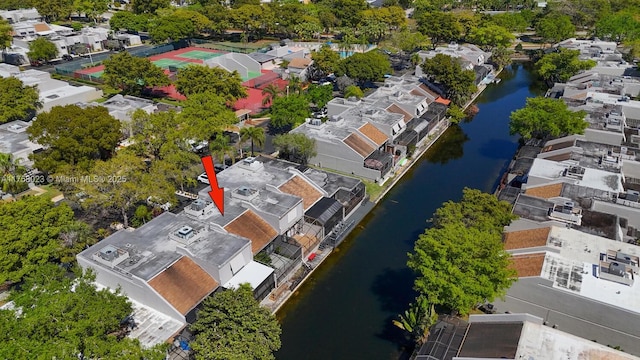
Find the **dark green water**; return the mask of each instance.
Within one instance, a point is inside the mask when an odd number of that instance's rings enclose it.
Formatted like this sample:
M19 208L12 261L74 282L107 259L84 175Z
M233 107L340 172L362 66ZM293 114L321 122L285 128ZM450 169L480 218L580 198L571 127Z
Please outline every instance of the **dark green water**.
M499 178L517 148L517 138L508 134L509 113L524 106L525 99L539 93L529 85L533 82L530 72L521 65L503 71L501 84L490 85L476 103L481 110L472 121L450 128L435 146L428 151L374 209L331 257L312 276L302 288L279 313L282 326L282 348L276 355L278 359L395 359L408 357L401 332L392 325L391 320L405 310L415 296L412 290L413 274L406 266L406 253L412 250L414 242L427 225L427 220L442 203L448 200L459 200L464 186L493 192Z

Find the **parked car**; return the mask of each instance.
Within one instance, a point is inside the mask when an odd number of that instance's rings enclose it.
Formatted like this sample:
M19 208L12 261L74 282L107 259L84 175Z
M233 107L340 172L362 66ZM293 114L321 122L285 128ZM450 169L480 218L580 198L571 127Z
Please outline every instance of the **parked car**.
M197 178L198 181L205 184L210 184L210 182L206 173L201 173Z
M229 166L225 164L215 164L214 167L215 172L218 173L228 168Z
M68 54L65 54L62 56L62 60L67 61L72 61L73 59L73 57L72 56Z

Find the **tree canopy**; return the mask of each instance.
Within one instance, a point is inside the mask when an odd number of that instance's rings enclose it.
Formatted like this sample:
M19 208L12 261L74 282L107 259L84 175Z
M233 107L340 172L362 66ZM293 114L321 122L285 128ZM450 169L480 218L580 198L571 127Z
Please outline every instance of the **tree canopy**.
M467 41L480 46L488 50L491 50L496 47L509 47L515 38L513 34L505 28L497 25L488 25L483 27L474 28L467 37Z
M271 107L271 120L270 124L274 127L280 129L284 129L291 128L303 123L311 114L309 106L309 101L305 95L292 94L291 95L282 97L276 97L273 101Z
M131 3L131 9L135 14L139 14L146 13L153 14L159 9L168 8L170 5L170 0L133 0Z
M574 134L583 134L585 129L588 127L588 122L584 120L586 113L585 111L571 111L563 100L542 97L527 98L525 107L511 113L510 120L510 134L519 134L525 139L534 138L545 138L549 136L556 137Z
M78 188L88 196L81 204L86 209L98 208L117 212L121 217L126 228L129 224L129 211L133 209L137 203L145 200L149 197L155 197L160 203L173 202L175 189L168 181L166 174L160 173L158 167L154 166L148 167L144 160L125 150L121 150L111 159L97 161L88 175L94 180L79 183Z
M281 331L280 326L275 317L266 309L260 306L254 298L251 286L247 284L242 284L236 289L232 289L215 293L204 301L196 321L190 328L195 333L195 340L191 344L197 360L230 360L253 359L275 359L273 353L279 349L281 345L280 337Z
M37 38L29 43L29 51L27 55L31 60L44 61L48 61L56 58L58 54L58 50L55 44L50 41L46 38L42 37Z
M439 83L444 86L447 96L458 105L462 105L477 89L475 83L475 74L473 70L463 70L457 60L447 55L442 54L438 54L430 59L426 59L422 65L423 70L428 79Z
M0 340L4 344L0 349L0 358L26 358L69 359L73 358L98 359L108 359L157 360L164 359L166 353L161 345L148 350L143 350L138 341L124 337L128 331L121 321L132 313L131 305L126 298L117 292L113 293L109 289L97 290L93 283L94 277L88 273L72 280L60 267L53 265L42 265L30 273L20 291L12 293L10 297L16 310L0 310Z
M9 23L5 20L4 19L0 19L0 50L3 50L11 46L11 43L13 39L12 34L13 29Z
M582 70L586 70L590 69L596 65L596 62L592 60L579 60L580 51L578 50L558 49L558 51L546 54L539 60L535 64L535 70L539 77L547 83L547 85L551 86L556 82L566 82L573 76L577 74Z
M612 40L618 42L633 41L640 38L640 22L637 18L637 14L630 11L622 11L602 18L595 24L595 35L603 39Z
M242 79L237 71L231 72L218 67L210 67L198 65L193 65L179 70L175 84L177 90L182 94L188 97L194 94L208 92L213 93L229 101L233 101L247 96L247 91L242 85Z
M315 67L326 75L333 73L337 70L340 62L340 56L337 52L332 50L330 46L326 44L323 44L318 51L313 52L311 56L314 62L313 65Z
M189 19L171 16L163 16L152 20L149 26L149 34L154 42L174 41L192 37L195 33L196 30L193 24Z
M28 117L34 115L37 109L41 108L41 103L39 99L39 92L36 86L25 86L20 79L13 77L0 78L0 124L15 120L27 120Z
M342 60L339 64L336 73L339 76L346 75L351 78L361 82L382 80L384 75L390 73L390 63L387 56L378 51L371 51L364 53L356 53L349 57Z
M148 59L139 57L135 57L127 52L121 52L104 61L104 71L103 78L106 83L114 88L123 90L124 93L140 94L146 87L161 86L165 86L170 84L169 79L162 69L154 64Z
M552 13L541 18L535 26L536 34L542 38L545 43L556 43L574 36L576 30L569 17L558 13Z
M302 164L307 164L309 159L317 155L315 139L310 138L301 133L288 133L275 136L272 144L278 149L280 158L290 161Z
M142 31L146 31L149 25L150 15L148 14L135 14L131 12L127 11L118 11L110 18L109 22L110 28L114 30L125 29L131 31L137 32Z
M55 205L47 196L25 196L14 202L0 203L0 275L0 283L21 281L25 275L33 273L36 269L50 262L73 262L75 254L94 241L86 224L74 220L74 214L71 208L65 204Z
M509 266L509 254L504 251L502 240L502 229L516 217L511 212L511 205L481 191L465 188L463 192L463 198L458 202L448 201L437 210L432 221L433 227L426 229L416 242L414 252L409 254L408 266L417 273L414 288L432 304L445 306L462 314L466 314L478 304L502 296L514 281L515 273Z
M82 108L75 105L55 106L48 112L40 114L27 130L30 140L39 143L44 147L44 151L32 155L35 162L35 168L54 174L60 166L67 165L76 166L83 169L89 169L94 160L104 160L110 158L122 136L120 128L120 122L109 114L107 109L101 106Z
M333 88L332 84L328 85L319 85L311 84L307 90L307 97L309 101L317 106L317 107L322 108L333 98Z
M212 92L207 92L193 94L181 104L183 109L179 115L187 127L183 130L183 134L187 137L200 140L208 140L216 133L222 132L227 126L235 124L238 120L234 112L227 107L225 99L218 95Z
M430 37L431 43L435 46L440 43L446 43L458 41L464 29L453 14L440 12L426 12L416 18L418 29L421 33Z

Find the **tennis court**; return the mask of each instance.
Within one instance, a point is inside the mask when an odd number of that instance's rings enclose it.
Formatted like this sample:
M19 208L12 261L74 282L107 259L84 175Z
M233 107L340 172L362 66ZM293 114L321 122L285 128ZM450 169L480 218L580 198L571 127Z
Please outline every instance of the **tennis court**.
M243 81L247 81L261 76L263 74L259 72L248 71L248 75L245 79L243 76Z
M187 52L181 53L178 55L174 55L177 57L199 60L205 60L217 57L223 55L223 53L221 52L214 52L198 50L192 50Z
M160 59L154 60L152 61L155 65L164 69L168 69L170 67L183 68L193 64L195 63L191 61L183 61L172 59L166 58L162 58Z

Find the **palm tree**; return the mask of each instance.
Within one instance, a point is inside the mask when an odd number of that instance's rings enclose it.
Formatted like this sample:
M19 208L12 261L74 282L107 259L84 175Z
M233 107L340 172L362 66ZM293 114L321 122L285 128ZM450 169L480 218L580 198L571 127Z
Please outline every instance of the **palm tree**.
M411 63L415 66L422 62L422 60L419 54L417 53L415 53L411 55L410 59Z
M269 84L269 85L265 87L262 91L262 94L264 97L262 101L262 105L265 106L272 103L274 99L282 94L281 90L280 89L277 85L273 84Z
M26 172L26 168L20 165L20 159L14 158L12 154L0 153L0 190L11 193L16 193L24 190L29 186L26 186L26 182L22 180L18 177Z
M298 93L300 92L302 84L300 78L292 74L289 78L288 87L291 92Z
M224 164L226 156L230 157L233 163L235 162L235 158L236 150L230 143L230 137L223 135L218 135L214 140L210 142L210 150L212 155L219 160L219 163Z
M408 332L419 346L426 339L429 329L437 320L437 315L435 312L433 304L429 304L427 298L423 296L419 296L414 303L410 304L410 308L398 316L399 320L393 320L393 324L397 327Z
M263 128L259 127L243 127L240 131L240 137L242 141L251 140L251 156L254 157L254 144L259 147L263 146L265 139L265 133Z

